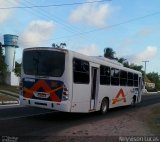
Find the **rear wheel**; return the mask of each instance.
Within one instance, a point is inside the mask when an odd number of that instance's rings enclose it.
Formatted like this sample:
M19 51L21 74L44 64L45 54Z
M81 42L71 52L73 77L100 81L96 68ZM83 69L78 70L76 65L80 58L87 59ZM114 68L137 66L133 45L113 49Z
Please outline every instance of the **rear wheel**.
M109 103L107 99L105 97L102 101L101 105L101 109L100 110L101 114L106 114L108 111L109 107Z
M132 105L135 106L136 104L136 96L134 95L132 99Z

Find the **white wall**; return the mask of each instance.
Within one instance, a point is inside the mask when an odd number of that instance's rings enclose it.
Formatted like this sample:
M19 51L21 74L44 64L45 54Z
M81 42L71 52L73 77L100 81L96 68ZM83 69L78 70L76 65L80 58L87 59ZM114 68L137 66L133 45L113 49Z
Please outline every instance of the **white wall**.
M19 86L19 82L20 78L16 76L14 72L8 72L6 78L5 83L6 81L6 84L13 86Z
M7 65L7 70L8 72L12 72L12 71L15 67L15 49L16 48L12 47L8 46L10 47L5 47L5 62Z

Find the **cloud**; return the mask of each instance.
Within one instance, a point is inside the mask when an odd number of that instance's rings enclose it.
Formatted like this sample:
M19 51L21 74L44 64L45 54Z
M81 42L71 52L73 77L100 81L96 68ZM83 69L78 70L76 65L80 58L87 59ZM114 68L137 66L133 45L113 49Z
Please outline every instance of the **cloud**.
M15 9L1 9L0 12L0 24L6 22L10 17ZM10 1L4 0L0 0L0 7L2 8L9 7L13 7L18 6L19 2L19 0Z
M143 29L136 34L139 36L140 36L144 37L150 35L153 31L153 29L149 28L145 28Z
M54 21L46 21L38 20L36 21L32 21L25 30L20 36L19 42L20 46L20 47L24 48L38 46L43 46L43 43L51 37L55 28L55 26L53 22Z
M135 55L128 57L128 61L132 63L140 63L145 60L149 60L155 57L157 53L158 49L157 47L153 46L148 46L144 51L136 55Z
M85 4L80 6L72 12L69 18L72 23L87 23L88 25L92 25L98 27L102 27L106 25L106 19L109 17L112 10L110 5L108 4L100 4L97 3L93 4Z
M77 52L90 56L98 56L99 52L98 49L95 44L93 44L85 48L79 49Z

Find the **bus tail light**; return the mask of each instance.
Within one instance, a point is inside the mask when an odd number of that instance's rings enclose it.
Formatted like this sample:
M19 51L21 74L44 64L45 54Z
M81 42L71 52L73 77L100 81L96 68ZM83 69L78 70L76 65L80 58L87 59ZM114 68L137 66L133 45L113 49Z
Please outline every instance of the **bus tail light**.
M22 90L23 88L23 84L22 80L20 80L19 85L19 89Z
M22 95L23 85L23 81L21 80L20 79L19 86L20 95Z
M68 100L69 92L68 88L64 85L62 97L62 101Z

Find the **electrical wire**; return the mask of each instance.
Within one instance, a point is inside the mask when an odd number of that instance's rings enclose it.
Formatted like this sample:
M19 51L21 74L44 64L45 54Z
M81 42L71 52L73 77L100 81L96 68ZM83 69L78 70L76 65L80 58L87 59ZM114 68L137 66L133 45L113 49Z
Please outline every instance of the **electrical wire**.
M46 40L43 41L48 41L58 39L67 38L71 37L78 36L91 33L96 32L102 30L108 29L119 26L125 24L140 20L145 18L160 14L159 10L158 12L156 12L149 14L139 17L131 19L130 19L126 21L111 25L96 29L95 29L88 31L78 33L70 35L63 36L59 37ZM25 43L27 43L26 41Z
M31 8L40 8L41 6L41 8L56 7L68 6L77 5L87 4L98 3L103 2L110 1L112 0L98 0L100 1L95 1L81 2L70 3L58 4L44 5L40 5L26 6L22 6L8 7L0 7L1 10L10 9L25 9L28 8L26 9Z
M57 23L62 26L63 26L63 30L64 29L70 33L71 33L75 34L80 32L81 30L79 28L69 24L65 22L62 18L58 17L52 13L49 13L42 8L38 8L36 11L32 9L25 9L31 12L33 13L31 14L37 14L35 15L39 14L39 16L43 17L48 20L52 20L56 23ZM89 38L85 37L85 35L80 35L79 37L86 40L92 40ZM26 2L30 4L30 5L34 5L35 4L27 0L24 0L24 2ZM27 4L21 3L25 6Z

